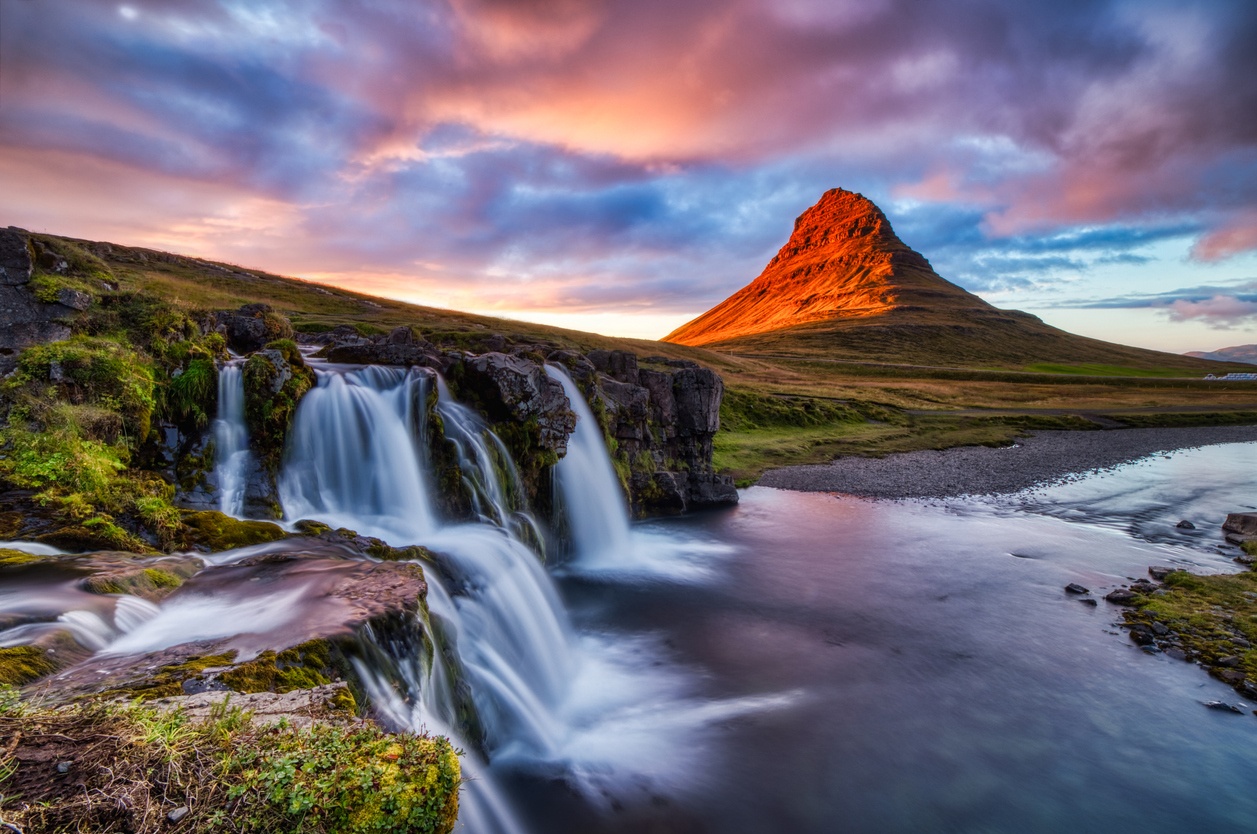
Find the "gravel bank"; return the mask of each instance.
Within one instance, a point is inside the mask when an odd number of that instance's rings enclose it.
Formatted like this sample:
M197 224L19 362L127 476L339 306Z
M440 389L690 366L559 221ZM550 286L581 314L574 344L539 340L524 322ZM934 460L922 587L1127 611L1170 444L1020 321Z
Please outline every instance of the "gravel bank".
M965 447L895 454L882 458L843 457L830 464L789 467L767 471L757 485L801 491L822 491L883 498L918 498L1014 492L1073 474L1111 467L1160 452L1224 443L1257 441L1257 426L1129 429L1094 431L1041 431L1020 440L1010 448Z

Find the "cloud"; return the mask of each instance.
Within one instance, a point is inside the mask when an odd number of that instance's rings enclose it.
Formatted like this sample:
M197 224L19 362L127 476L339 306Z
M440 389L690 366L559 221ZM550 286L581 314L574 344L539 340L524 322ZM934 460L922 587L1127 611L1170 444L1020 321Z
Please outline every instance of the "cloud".
M1216 327L1227 328L1257 317L1257 300L1243 300L1234 296L1218 295L1206 300L1198 301L1182 299L1173 301L1168 307L1168 316L1171 321L1186 321L1196 319L1204 320Z
M1151 309L1164 311L1167 319L1173 322L1199 321L1219 329L1225 329L1257 321L1257 278L1225 286L1207 285L1177 289L1159 293L1139 293L1115 297L1062 303L1058 306L1079 309L1125 310L1130 309Z
M1100 264L1146 265L1148 246L1175 236L1197 237L1194 255L1203 264L1257 249L1257 9L1242 0L1204 4L969 0L871 0L857 4L802 0L382 0L368 4L314 0L135 0L127 8L81 0L0 3L0 152L13 174L0 198L6 223L47 222L49 230L151 242L158 239L279 271L389 277L390 285L433 289L451 281L487 305L651 305L698 311L750 280L785 239L793 217L835 184L915 208L887 208L905 241L927 254L942 274L974 290L1062 286Z

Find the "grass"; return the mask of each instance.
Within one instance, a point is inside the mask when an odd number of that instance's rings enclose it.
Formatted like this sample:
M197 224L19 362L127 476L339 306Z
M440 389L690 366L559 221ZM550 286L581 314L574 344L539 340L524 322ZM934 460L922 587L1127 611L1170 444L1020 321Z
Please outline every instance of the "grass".
M1257 631L1257 572L1247 570L1236 574L1196 575L1181 571L1169 573L1160 592L1139 594L1134 608L1123 616L1133 634L1147 635L1141 642L1154 641L1164 649L1177 648L1187 657L1249 697L1257 695Z
M1037 363L1025 366L1023 370L1036 373L1093 376L1128 377L1181 377L1187 374L1183 369L1133 367L1099 363L1066 364L1054 363Z
M178 345L185 336L179 315L194 319L204 310L234 309L245 303L267 303L289 318L298 332L323 332L345 323L364 333L382 333L402 325L440 345L478 351L488 336L500 333L513 343L542 343L575 350L620 349L647 356L694 360L719 372L733 398L740 392L764 397L847 403L858 415L832 413L809 422L723 419L725 429L715 439L717 465L744 481L768 466L825 460L835 454L880 454L892 450L1007 441L1016 434L1017 418L1042 427L1089 427L1084 415L1112 416L1126 425L1202 425L1257 421L1257 384L1204 382L1203 375L1242 368L1071 336L1017 312L996 311L980 321L953 321L945 311L904 313L887 327L873 322L827 322L756 336L706 348L610 337L397 302L219 263L116 246L107 251L83 242L61 240L66 256L89 276L107 275L119 288L115 299L93 314L104 329L135 319L131 341L152 343L163 332ZM159 402L189 424L202 421L211 408L208 380L194 375ZM157 362L187 361L187 348L164 351L174 356ZM972 422L985 416L998 417L1002 424ZM160 299L164 307L144 304L141 299Z
M233 832L240 834L384 834L448 834L456 820L461 776L457 755L446 739L412 734L389 734L371 723L317 722L305 730L282 724L256 726L248 714L227 705L217 708L204 723L192 723L180 712L113 704L83 704L55 710L22 703L0 686L0 816L27 831L155 834L173 829L198 834ZM174 809L183 809L182 819L174 826L167 819ZM56 769L59 762L70 763L63 774Z

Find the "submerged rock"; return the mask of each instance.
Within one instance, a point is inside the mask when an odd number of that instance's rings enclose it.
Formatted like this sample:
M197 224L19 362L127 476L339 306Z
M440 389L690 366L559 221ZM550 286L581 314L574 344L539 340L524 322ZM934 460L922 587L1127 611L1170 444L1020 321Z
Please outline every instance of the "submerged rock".
M1192 530L1196 529L1196 525L1190 521L1186 520L1180 520L1175 526L1180 529Z
M1229 712L1243 715L1245 711L1241 706L1218 700L1203 701L1201 704L1210 709Z
M1105 597L1106 601L1119 605L1131 605L1138 599L1138 595L1133 591L1127 588L1119 588L1108 593Z
M1064 589L1067 593L1081 595L1090 593L1089 589L1076 583L1067 584Z

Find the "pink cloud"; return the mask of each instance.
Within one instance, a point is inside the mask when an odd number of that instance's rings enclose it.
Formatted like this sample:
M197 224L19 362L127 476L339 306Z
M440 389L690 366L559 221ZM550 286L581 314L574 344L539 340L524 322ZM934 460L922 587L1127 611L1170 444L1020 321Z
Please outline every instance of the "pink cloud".
M1235 215L1229 221L1201 237L1192 248L1192 257L1198 260L1209 262L1222 260L1244 252L1257 249L1257 211L1246 211Z
M1201 320L1220 328L1227 328L1257 315L1257 302L1242 300L1233 296L1216 295L1209 299L1201 301L1180 299L1173 302L1167 309L1170 320L1178 322L1193 320Z

